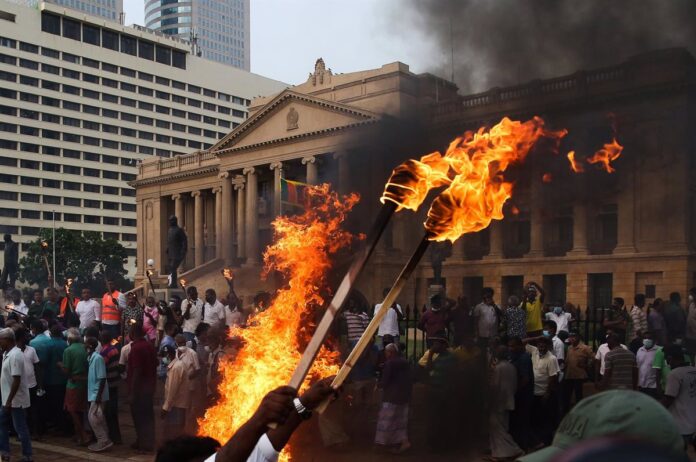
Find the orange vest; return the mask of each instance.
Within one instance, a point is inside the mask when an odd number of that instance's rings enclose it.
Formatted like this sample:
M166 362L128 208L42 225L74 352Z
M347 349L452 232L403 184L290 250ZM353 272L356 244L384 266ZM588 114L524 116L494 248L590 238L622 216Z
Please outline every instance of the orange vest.
M104 321L115 321L120 322L121 315L117 303L118 297L120 296L120 292L116 291L113 294L105 293L102 298L102 314L101 319Z

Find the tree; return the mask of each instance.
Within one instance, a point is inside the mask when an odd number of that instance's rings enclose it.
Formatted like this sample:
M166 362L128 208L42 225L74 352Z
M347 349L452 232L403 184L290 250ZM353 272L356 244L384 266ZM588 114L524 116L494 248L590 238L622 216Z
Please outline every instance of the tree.
M125 278L126 272L124 265L127 261L126 249L115 239L102 239L101 234L93 231L82 231L59 228L55 231L56 241L56 282L61 286L67 278L73 278L73 288L77 293L87 286L95 294L105 293L105 280L113 278L122 290L126 290L132 287L132 282ZM25 283L43 288L48 286L48 275L44 258L44 254L52 269L52 254L54 246L51 229L41 229L38 238L28 244L27 253L20 261L19 281ZM41 242L47 242L47 249L42 248Z

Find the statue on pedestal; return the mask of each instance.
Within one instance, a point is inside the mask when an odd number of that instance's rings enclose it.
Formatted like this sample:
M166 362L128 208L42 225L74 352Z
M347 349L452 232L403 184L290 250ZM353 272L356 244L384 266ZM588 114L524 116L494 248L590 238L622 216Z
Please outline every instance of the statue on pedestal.
M177 269L185 259L188 247L188 243L187 236L184 230L178 226L178 221L176 216L172 215L169 219L169 227L167 235L167 247L168 269L170 273L168 288L178 288Z
M4 249L4 264L0 278L0 287L4 290L8 288L14 289L19 267L18 262L18 244L12 240L12 236L9 234L4 234L4 240L5 244Z
M430 259L431 257L431 264L433 271L433 286L442 286L442 264L452 253L451 245L448 240L445 242L435 242L431 244Z

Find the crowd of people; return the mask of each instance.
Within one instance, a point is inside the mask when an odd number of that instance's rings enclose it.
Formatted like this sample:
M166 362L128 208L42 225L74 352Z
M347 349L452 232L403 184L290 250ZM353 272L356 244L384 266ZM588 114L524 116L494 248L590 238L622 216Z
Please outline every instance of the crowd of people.
M19 290L9 290L0 321L0 347L4 355L0 377L2 404L0 411L0 455L3 461L10 459L9 434L16 434L22 443L22 461L32 461L32 440L39 440L48 433L73 438L74 443L99 453L123 442L119 420L119 395L127 392L136 436L130 447L139 451L152 452L156 449L155 420L155 392L158 386L162 392L159 416L166 437L171 438L195 430L195 421L216 398L220 375L217 365L224 354L233 354L235 343L227 334L230 328L245 321L240 299L235 294L233 282L229 280L229 293L220 300L214 290L208 288L202 301L195 286L186 287L185 297L174 296L167 303L149 295L140 300L135 292L121 293L113 281L106 281L107 289L100 299L93 298L89 289L81 289L79 297L72 293L68 284L62 291L51 287L34 291L32 300L24 301Z
M426 406L422 417L427 421L426 442L431 452L447 451L472 439L488 437L491 460L512 460L551 445L563 417L572 414L585 395L605 390L634 390L665 407L686 444L692 444L696 426L696 368L692 367L696 343L696 289L690 293L688 306L682 308L679 294L672 294L666 304L658 299L648 306L640 293L630 308L618 297L588 342L572 327L578 314L558 303L545 304L543 288L530 282L522 294L510 296L504 309L497 306L493 289L483 289L480 303L472 307L435 294L418 323L428 349L421 358L406 358L403 311L400 305L367 307L350 298L337 329L346 356L359 340L373 316L387 309L373 343L358 360L345 387L354 404L352 412L359 412L360 397L369 395L374 387L380 389L374 438L376 446L399 454L410 449L409 415L413 413L414 384L420 384ZM56 431L97 453L123 443L119 420L119 394L128 393L136 439L131 446L138 451L153 452L156 448L155 426L158 419L165 436L176 442L160 447L163 462L168 451L195 430L195 421L217 398L220 358L233 355L239 346L227 332L233 326L244 325L248 317L229 279L229 293L221 299L209 288L201 300L195 287L187 287L184 299L175 296L166 302L147 295L142 301L132 292L122 294L111 280L101 298L95 300L87 288L78 296L52 288L34 292L32 301L22 300L20 291L10 291L0 336L3 361L0 373L0 456L7 461L10 452L9 437L14 432L21 442L23 460L32 460L31 441ZM248 435L257 435L244 443L247 450L270 456L256 460L272 460L301 421L284 415L285 430L268 436L252 417ZM320 390L297 398L295 391L278 391L271 400L292 399L296 414L312 408L328 392L326 382ZM324 416L319 419L320 434L327 445L343 441L341 425ZM221 446L207 441L210 453ZM158 386L162 400L154 400ZM222 454L232 451L228 441Z

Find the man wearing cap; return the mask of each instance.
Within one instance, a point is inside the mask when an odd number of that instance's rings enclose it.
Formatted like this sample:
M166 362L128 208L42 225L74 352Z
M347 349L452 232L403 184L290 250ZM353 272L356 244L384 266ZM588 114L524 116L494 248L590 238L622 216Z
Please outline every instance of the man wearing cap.
M619 437L622 441L627 439L634 445L639 441L653 446L666 455L678 460L685 460L683 441L675 424L669 413L656 401L647 395L627 390L613 390L596 394L584 399L576 405L562 421L550 446L520 458L516 462L549 462L562 453L591 443L601 437L606 438Z
M2 366L0 372L0 390L2 398L2 407L0 407L0 454L3 461L10 461L10 448L9 433L12 425L16 431L21 442L23 461L33 461L31 440L26 418L26 409L30 407L30 397L27 383L22 380L24 373L24 357L22 351L16 346L14 331L10 328L5 328L0 331L0 347L3 352Z
M536 341L536 347L530 344L525 345L527 352L531 355L534 374L534 399L532 411L532 430L539 441L545 445L550 444L554 427L557 422L557 405L556 392L558 385L558 377L560 370L557 358L549 350L552 345L551 338L539 337Z
M671 345L665 348L665 357L672 370L668 376L664 392L663 403L673 417L679 431L684 439L685 445L692 441L696 432L696 367L690 365L685 361L684 352L681 345Z
M588 377L588 371L593 363L593 353L591 348L583 342L581 337L578 332L572 331L569 336L569 347L566 354L565 366L566 366L564 379L562 383L562 408L561 410L564 416L570 409L574 394L576 403L583 399L583 386Z

